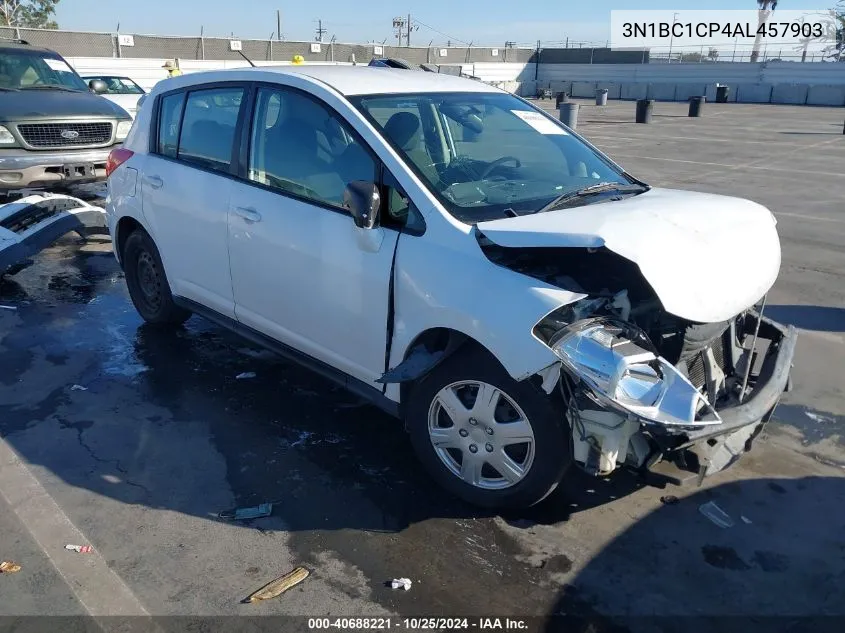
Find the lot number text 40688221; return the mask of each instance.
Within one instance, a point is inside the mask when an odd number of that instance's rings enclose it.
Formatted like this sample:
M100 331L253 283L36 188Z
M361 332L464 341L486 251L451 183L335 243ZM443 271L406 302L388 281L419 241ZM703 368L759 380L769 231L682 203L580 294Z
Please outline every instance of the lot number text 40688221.
M483 631L506 630L518 631L527 629L528 625L525 620L518 618L481 617L477 618L417 617L404 618L400 617L351 617L347 618L308 618L308 626L309 630L332 630L351 631L396 629L440 631L445 630L476 630Z

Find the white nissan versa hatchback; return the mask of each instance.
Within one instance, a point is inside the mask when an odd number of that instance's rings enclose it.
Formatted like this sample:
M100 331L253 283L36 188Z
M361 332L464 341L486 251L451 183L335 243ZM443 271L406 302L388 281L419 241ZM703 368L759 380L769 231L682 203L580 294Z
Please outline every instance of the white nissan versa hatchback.
M443 487L470 502L491 507L526 507L548 496L572 465L600 477L627 466L655 482L681 482L719 472L748 450L788 386L796 332L762 316L762 304L780 269L780 247L773 214L756 203L730 197L652 188L633 177L568 128L524 100L480 82L438 74L365 67L302 66L282 69L259 68L191 74L159 83L142 105L123 148L112 151L107 206L112 241L136 309L151 324L180 324L195 312L324 374L404 421L421 462Z

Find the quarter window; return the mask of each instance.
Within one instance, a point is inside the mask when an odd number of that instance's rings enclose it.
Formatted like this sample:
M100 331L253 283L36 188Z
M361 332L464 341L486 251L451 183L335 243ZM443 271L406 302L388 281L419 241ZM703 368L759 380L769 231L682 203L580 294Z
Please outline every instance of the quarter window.
M376 166L374 160L348 126L336 115L312 99L296 91L261 87L258 92L254 120L252 126L248 177L252 181L323 204L342 208L345 187L351 182L357 180L376 182Z

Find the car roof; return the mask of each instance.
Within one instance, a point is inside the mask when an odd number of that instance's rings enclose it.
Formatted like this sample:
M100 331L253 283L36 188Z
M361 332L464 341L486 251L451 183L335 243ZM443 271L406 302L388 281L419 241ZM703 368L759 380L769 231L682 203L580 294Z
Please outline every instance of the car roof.
M60 56L57 52L50 49L33 46L27 43L23 43L13 40L5 40L0 37L0 50L13 50L36 54L43 54L53 56Z
M185 86L222 81L242 79L271 82L278 81L280 75L298 75L330 86L344 95L432 93L437 92L502 92L498 89L481 82L445 74L399 69L363 66L306 65L266 66L244 69L236 69L194 73L170 80Z

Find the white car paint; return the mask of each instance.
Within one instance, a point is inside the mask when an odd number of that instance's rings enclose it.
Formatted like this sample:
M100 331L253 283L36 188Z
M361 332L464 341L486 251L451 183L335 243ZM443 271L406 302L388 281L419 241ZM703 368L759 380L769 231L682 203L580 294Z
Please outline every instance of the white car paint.
M144 94L101 93L100 96L116 104L125 110L133 119L136 117L138 109L138 103L141 98L145 96ZM127 80L142 89L133 79L109 73L104 73L93 75L82 75L82 79L87 83L94 79L98 79L102 77L114 77Z
M101 94L101 96L118 105L128 112L133 119L136 117L138 108L138 101L145 95L125 94Z
M768 209L751 201L718 195L663 189L654 189L619 201L606 202L545 213L479 223L477 228L494 243L507 247L605 247L637 264L668 312L693 321L716 322L729 319L756 302L772 287L779 273L781 254L775 218Z
M120 217L131 216L157 241L173 292L217 310L374 386L383 369L388 285L395 231L376 229L365 236L346 216L324 212L311 215L318 220L306 227L306 203L284 204L291 217L270 219L282 197L220 175L211 174L148 154L150 122L156 95L174 89L221 81L260 81L303 89L329 105L361 136L398 181L425 218L426 230L423 236L403 235L399 240L394 273L395 315L389 367L398 366L421 333L432 328L452 328L478 341L497 358L512 377L521 380L559 362L551 350L532 335L532 327L549 312L584 297L493 264L483 255L471 227L453 217L345 96L364 94L439 92L503 92L489 85L446 75L366 67L303 66L273 69L259 68L198 73L173 78L156 86L142 106L124 146L136 154L110 178L107 208L113 237ZM576 209L484 223L487 236L506 245L537 246L611 242L624 257L638 258L650 273L649 281L666 291L671 283L693 285L698 279L654 271L672 235L699 231L711 223L736 219L723 207L734 199L657 191L623 201L585 207L578 225L562 219ZM754 283L768 288L774 256L765 250L775 230L764 227L762 206L734 201L746 227L772 231L751 249L764 255L766 274ZM708 216L704 223L671 215L670 207L692 204ZM703 316L706 309L681 289L666 294L682 309L691 306ZM135 177L118 176L131 168L140 172L137 190L143 192L143 208L129 191ZM252 226L237 213L238 208L257 210L265 220ZM626 206L637 211L626 221L623 213L599 210L595 222L588 219L601 207ZM737 304L741 295L751 297L734 314L761 296L745 286L728 300ZM623 223L634 240L629 248L622 243L626 230L610 234L611 221ZM400 386L389 384L384 395L399 402ZM721 277L717 298L736 280L732 272L727 281ZM648 257L648 238L651 230L660 233ZM668 256L662 264L671 269L679 264ZM151 198L149 187L159 183L163 184ZM689 247L696 239L686 234L682 239ZM735 266L737 254L725 249ZM306 271L299 279L290 270ZM569 235L580 230L586 237Z

